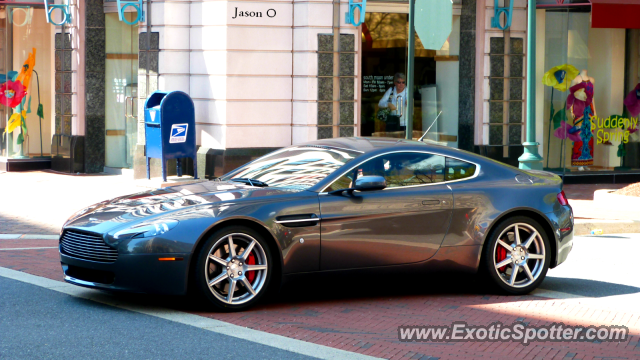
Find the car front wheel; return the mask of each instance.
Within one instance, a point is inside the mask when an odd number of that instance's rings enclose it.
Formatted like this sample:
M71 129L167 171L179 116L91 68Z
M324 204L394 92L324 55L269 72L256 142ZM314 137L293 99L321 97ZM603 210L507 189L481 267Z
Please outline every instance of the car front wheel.
M535 220L525 217L519 216L505 220L496 227L484 249L484 265L491 282L506 293L519 295L528 293L539 286L546 275L550 261L550 246L546 235L541 226Z
M205 297L218 309L229 311L246 309L259 301L266 291L271 275L271 259L269 248L262 237L252 229L244 227L231 227L219 230L209 238L200 252L196 269L196 279L199 288Z

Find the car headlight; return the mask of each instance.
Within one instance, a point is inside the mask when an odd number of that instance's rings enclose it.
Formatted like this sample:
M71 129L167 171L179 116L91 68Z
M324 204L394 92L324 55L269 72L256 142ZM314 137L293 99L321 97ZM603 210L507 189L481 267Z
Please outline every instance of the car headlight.
M171 219L166 219L152 222L139 224L119 231L114 234L113 238L118 240L127 239L135 237L148 237L157 236L165 233L169 231L175 227L179 222L179 221Z

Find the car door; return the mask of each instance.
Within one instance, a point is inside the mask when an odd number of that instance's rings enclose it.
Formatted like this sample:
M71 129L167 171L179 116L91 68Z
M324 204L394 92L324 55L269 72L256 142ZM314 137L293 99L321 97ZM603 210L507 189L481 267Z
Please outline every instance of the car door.
M449 227L453 203L452 191L444 182L445 160L443 156L420 152L404 151L378 155L354 167L328 187L319 196L321 218L321 270L331 270L361 268L413 263L428 259L437 251ZM345 192L329 194L329 192L350 187L355 178L368 175L384 176L388 187L382 190Z

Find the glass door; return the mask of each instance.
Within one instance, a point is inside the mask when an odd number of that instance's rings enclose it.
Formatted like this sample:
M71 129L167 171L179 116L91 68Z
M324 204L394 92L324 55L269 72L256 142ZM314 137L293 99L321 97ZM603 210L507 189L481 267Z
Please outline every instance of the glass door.
M138 26L119 21L117 13L105 13L106 23L106 74L105 78L106 84L105 102L106 126L106 156L105 163L106 167L123 168L133 168L133 154L135 146L137 133L137 83L138 61ZM136 13L124 13L130 23L135 21Z

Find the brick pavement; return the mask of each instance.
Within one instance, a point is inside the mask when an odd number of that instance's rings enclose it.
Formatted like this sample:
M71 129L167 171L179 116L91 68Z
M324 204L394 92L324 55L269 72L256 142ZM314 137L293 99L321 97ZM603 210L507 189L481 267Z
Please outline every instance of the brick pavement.
M62 174L49 171L36 171L32 172L0 173L0 234L59 234L60 229L66 219L71 215L82 208L113 197L139 192L146 189L137 186L133 181L122 176L112 175L84 175Z
M241 313L216 313L205 311L186 302L176 307L181 310L266 332L368 355L393 359L426 359L430 358L453 359L489 358L496 359L516 358L527 359L593 359L597 358L640 359L640 312L617 311L569 301L531 296L512 297L491 295L462 290L458 293L443 292L436 284L433 289L422 291L395 289L360 293L361 287L346 295L335 294L331 281L302 282L285 289L283 295L268 303ZM455 321L463 321L475 325L487 325L496 321L508 324L519 321L538 326L558 321L570 325L626 325L631 331L632 336L627 342L536 342L527 346L511 342L487 342L407 343L398 341L398 325L449 325ZM57 249L0 251L0 266L60 281L62 277ZM49 245L56 240L0 240L0 246L6 249L8 244L21 247ZM138 300L148 305L149 299ZM290 297L294 292L299 295Z

